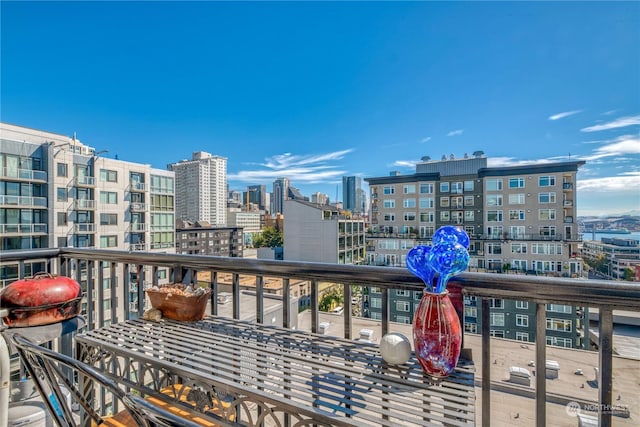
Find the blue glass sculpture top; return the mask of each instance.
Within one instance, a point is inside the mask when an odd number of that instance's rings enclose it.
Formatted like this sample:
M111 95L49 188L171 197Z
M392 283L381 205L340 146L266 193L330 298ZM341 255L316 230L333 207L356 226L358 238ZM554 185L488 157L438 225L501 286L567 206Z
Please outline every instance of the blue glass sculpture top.
M420 245L411 249L407 255L406 259L406 263L408 270L418 277L420 277L424 282L428 292L433 292L433 280L436 272L428 266L427 260L431 247Z
M465 270L469 262L469 255L467 249L469 245L469 237L463 230L450 226L445 226L438 229L432 238L433 246L416 246L407 253L406 263L408 270L422 279L425 283L427 292L441 293L445 291L448 280L453 276ZM438 272L438 280L434 289L433 279Z

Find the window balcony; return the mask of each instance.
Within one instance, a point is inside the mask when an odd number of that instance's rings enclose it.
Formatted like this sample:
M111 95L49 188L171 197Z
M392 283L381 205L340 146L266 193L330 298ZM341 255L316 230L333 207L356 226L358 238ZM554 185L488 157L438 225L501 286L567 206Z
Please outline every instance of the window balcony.
M148 188L147 184L146 183L136 182L131 182L129 188L130 192L146 192Z
M132 202L130 205L130 210L133 212L143 212L147 210L147 205L144 203L136 202Z
M2 174L2 178L31 181L47 182L47 172L45 171L26 169L16 169L4 167L1 170Z
M94 187L96 182L95 177L87 176L76 176L73 181L73 182L75 186L86 187Z
M95 223L74 223L73 228L73 232L74 234L78 234L95 233L96 231L96 227Z
M41 223L36 224L0 224L0 234L6 235L15 234L47 234L47 224Z
M83 199L74 199L73 204L73 208L76 210L94 210L96 207L96 202L95 200Z
M0 195L0 206L10 206L33 207L47 207L47 198L45 197L18 196L9 195Z
M567 425L577 425L579 420L567 418L569 405L580 404L582 415L592 417L595 426L635 425L640 409L636 396L640 373L640 360L613 354L620 349L612 330L617 310L624 310L636 315L640 310L640 284L627 282L571 279L521 275L466 272L451 279L449 290L460 288L464 297L475 298L480 322L478 334L466 333L463 340L465 350L458 383L446 379L431 382L422 392L420 401L409 406L404 399L407 391L392 381L421 381L425 378L413 362L394 369L382 365L377 345L358 341L360 329L372 329L374 343L391 331L411 337L411 326L390 322L391 296L399 289L419 293L425 285L404 268L343 265L293 262L155 253L64 248L3 252L3 264L23 265L32 260L45 260L50 273L86 278L86 298L100 297L104 281L110 276L120 293L125 285L124 277L132 264L150 274L144 280L158 284L160 269L178 282L191 283L196 276L207 283L213 294L206 313L213 316L196 323L145 322L130 304L105 310L104 304L87 304L89 312L85 313L87 332L76 336L77 357L100 355L93 346L119 346L124 338L128 346L121 355L127 360L103 364L101 369L128 378L128 385L144 396L160 397L148 388L158 378L183 378L196 394L228 397L221 425L236 423L246 425L255 412L276 417L280 424L381 425L399 425L398 414L404 417L402 425L489 425L502 419L521 418L528 425L555 425L562 420ZM598 309L594 319L600 325L585 335L598 351L564 349L545 345L554 332L546 330L547 304L551 303ZM496 299L524 301L535 310L536 343L492 338L490 303ZM349 309L338 315L319 311L317 307L326 282L334 283L343 293L345 301L352 301L354 285L371 291L383 313L379 320L355 317ZM536 371L529 386L504 381L511 366L545 367L559 360L561 378L553 379ZM198 326L217 334L213 344L202 337L195 343L172 344L183 332ZM291 286L301 281L308 282L311 308L299 314ZM160 359L172 359L182 367L174 377L137 377L138 371L153 376ZM355 357L345 356L341 363L335 363L339 343L346 343ZM272 277L279 282L279 298L270 298L265 285ZM166 335L148 342L145 334L152 330ZM240 283L255 283L255 292L243 292ZM206 347L217 353L213 359L198 355ZM289 359L271 349L273 345L296 356ZM274 372L266 381L255 380L262 371ZM115 332L120 324L125 332L137 327L136 333ZM329 372L321 371L325 359L330 361ZM301 369L308 375L294 375L292 369ZM191 379L207 376L210 384ZM258 355L265 355L258 363L248 363ZM580 330L570 333L577 340ZM113 331L103 335L96 329ZM225 393L214 394L220 386ZM198 272L209 273L205 280ZM334 410L325 410L329 401ZM306 389L310 383L319 388ZM100 398L94 404L100 409ZM205 410L195 405L190 409Z
M136 233L140 233L145 232L148 230L148 224L146 223L131 223L130 226L130 232Z

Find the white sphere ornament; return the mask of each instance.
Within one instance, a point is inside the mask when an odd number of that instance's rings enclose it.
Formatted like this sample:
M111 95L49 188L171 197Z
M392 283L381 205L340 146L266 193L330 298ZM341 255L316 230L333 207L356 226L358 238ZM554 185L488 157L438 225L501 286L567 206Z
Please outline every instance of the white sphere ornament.
M406 363L409 359L411 355L411 345L409 340L403 334L393 332L395 333L389 333L383 336L380 343L380 352L383 359L389 364L398 365Z

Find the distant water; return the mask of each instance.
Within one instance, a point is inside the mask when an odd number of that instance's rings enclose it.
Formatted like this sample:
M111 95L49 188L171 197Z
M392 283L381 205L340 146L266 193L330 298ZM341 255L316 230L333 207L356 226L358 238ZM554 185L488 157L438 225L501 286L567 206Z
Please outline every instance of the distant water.
M600 241L602 237L611 238L618 238L629 239L640 240L640 232L632 232L629 234L621 234L613 233L615 234L607 233L601 233L595 232L595 239L593 232L586 232L582 233L582 237L583 241L592 240Z

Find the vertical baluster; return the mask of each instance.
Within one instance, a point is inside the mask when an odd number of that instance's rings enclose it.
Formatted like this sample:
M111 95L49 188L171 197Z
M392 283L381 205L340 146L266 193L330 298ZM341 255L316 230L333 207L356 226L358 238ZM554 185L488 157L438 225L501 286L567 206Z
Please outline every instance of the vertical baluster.
M345 339L352 339L352 327L351 298L351 284L343 284L344 291L343 292L344 297L343 310L344 334Z
M218 313L218 272L211 270L210 273L211 300L211 314L217 317Z
M610 427L612 424L612 339L613 325L613 313L611 307L600 307L599 312L599 360L598 387L599 398L598 423L599 427Z
M232 283L233 305L233 319L240 319L240 285L239 274L233 272L232 279Z
M546 305L542 303L536 303L536 368L536 426L543 427L546 425Z
M481 300L481 306L482 314L481 321L482 337L481 336L482 365L482 426L486 427L490 426L491 420L491 369L490 334L490 303L489 298L483 297Z
M123 267L123 284L121 292L124 309L124 319L128 321L131 317L130 314L129 305L129 301L130 279L130 266L128 263L124 263L122 267Z
M110 291L111 305L110 309L111 313L111 324L118 322L117 309L117 290L118 280L116 270L117 272L117 264L114 262L110 262Z
M319 321L319 316L318 303L319 305L318 296L318 280L314 278L311 282L311 296L310 294L311 300L311 333L318 333Z
M94 260L88 260L87 263L87 326L89 331L95 328L95 317L94 313L95 307L95 298L94 293L96 288L94 280Z
M256 276L256 322L260 324L264 323L264 276Z
M282 280L283 284L283 327L287 329L291 329L291 300L290 279L286 278Z
M386 288L381 288L381 295L382 315L381 336L386 335L389 331L389 297L388 292L390 291Z
M104 289L103 285L104 281L104 273L105 261L98 261L97 264L98 271L97 274L97 283L96 287L97 291L96 318L96 324L98 328L104 326L105 317L104 316Z

